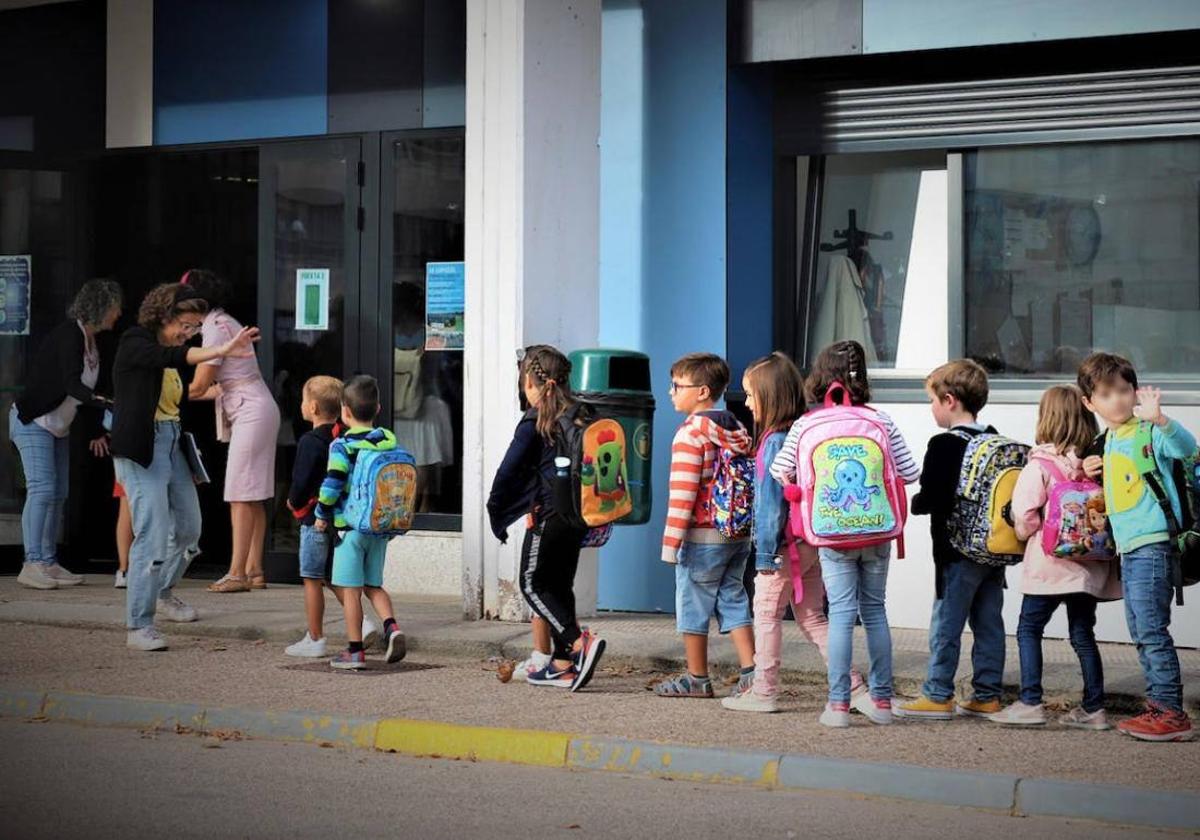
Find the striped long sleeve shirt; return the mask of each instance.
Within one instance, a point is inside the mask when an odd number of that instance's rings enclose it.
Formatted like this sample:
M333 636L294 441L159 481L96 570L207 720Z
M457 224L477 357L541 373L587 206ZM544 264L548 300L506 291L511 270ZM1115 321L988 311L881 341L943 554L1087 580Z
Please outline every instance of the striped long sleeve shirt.
M348 528L344 513L345 501L349 493L349 486L358 452L365 449L390 450L397 448L396 438L390 430L382 428L355 427L348 430L343 436L336 438L330 446L326 476L318 492L315 513L316 518L332 522L335 529L342 530Z
M818 412L811 412L800 417L792 426L782 448L770 466L770 474L781 484L792 484L797 482L796 448L801 434ZM876 409L875 414L887 431L891 450L898 476L907 484L912 484L920 478L921 466L917 462L902 435L889 415Z
M743 456L752 451L752 437L731 412L720 410L695 413L689 416L676 432L672 442L667 515L662 544L662 561L676 563L679 549L692 528L713 528L708 506L717 456L720 449L726 449Z

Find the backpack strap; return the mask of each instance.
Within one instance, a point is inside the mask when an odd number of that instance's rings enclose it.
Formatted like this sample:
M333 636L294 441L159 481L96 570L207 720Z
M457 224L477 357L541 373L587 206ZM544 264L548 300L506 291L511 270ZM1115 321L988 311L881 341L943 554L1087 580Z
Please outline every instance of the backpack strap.
M1050 473L1052 478L1058 483L1069 481L1056 462L1051 458L1040 455L1034 455L1029 459L1038 461Z
M1137 469L1143 480L1153 495L1165 518L1171 545L1175 550L1172 565L1172 584L1175 590L1177 605L1183 606L1183 575L1179 544L1179 536L1182 529L1165 488L1165 479L1154 455L1152 431L1150 424L1140 420L1135 434L1133 460Z

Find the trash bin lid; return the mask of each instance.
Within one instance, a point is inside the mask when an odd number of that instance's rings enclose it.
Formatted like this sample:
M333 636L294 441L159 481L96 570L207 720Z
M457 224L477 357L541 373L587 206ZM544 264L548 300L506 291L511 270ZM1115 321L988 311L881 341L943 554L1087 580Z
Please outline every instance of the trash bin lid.
M572 367L570 382L572 389L577 392L611 392L638 394L651 394L650 361L646 354L634 351L609 348L595 348L574 351L569 356Z

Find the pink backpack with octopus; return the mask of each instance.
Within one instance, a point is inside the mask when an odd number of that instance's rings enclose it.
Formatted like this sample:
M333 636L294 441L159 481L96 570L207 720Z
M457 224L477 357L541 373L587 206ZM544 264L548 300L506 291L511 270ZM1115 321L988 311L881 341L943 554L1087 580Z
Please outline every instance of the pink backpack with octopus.
M785 496L791 504L789 518L793 532L809 545L839 549L855 549L900 539L899 556L903 557L903 530L907 514L907 498L904 483L897 473L887 428L872 408L852 405L848 389L836 382L829 387L823 407L807 415L796 446L797 484L785 486Z

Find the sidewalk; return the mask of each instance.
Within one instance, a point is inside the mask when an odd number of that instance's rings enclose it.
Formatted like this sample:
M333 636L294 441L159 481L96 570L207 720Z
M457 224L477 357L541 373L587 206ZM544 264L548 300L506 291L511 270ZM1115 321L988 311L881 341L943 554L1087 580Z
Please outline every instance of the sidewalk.
M291 643L305 633L300 587L275 585L264 591L233 594L207 593L204 581L183 580L178 594L200 611L201 621L184 626L165 625L163 630L195 636ZM425 656L484 659L495 656L518 659L529 654L528 626L498 621L464 621L458 599L394 596L398 619L408 638L409 649ZM86 585L45 592L22 588L13 577L0 577L0 622L21 622L76 628L123 628L124 591L112 589L110 576L91 575ZM606 666L670 671L682 668L682 647L675 632L673 616L603 612L590 621L609 641ZM1144 691L1144 681L1133 645L1101 643L1107 691L1114 707L1138 703ZM1076 701L1083 687L1077 659L1067 640L1046 640L1044 647L1044 687L1048 701ZM919 690L928 657L928 633L920 630L893 629L894 673L897 693L914 696ZM815 647L807 642L793 624L786 624L782 668L792 681L808 685L824 685L826 669ZM1180 649L1186 704L1192 711L1200 710L1200 650ZM730 668L737 662L730 641L713 634L710 659L716 668ZM1015 688L1020 681L1016 639L1008 637L1005 682ZM326 615L327 633L334 638L344 638L340 607L328 596ZM965 634L959 673L961 683L970 672L970 634ZM865 663L865 642L859 629L856 641L857 661Z

